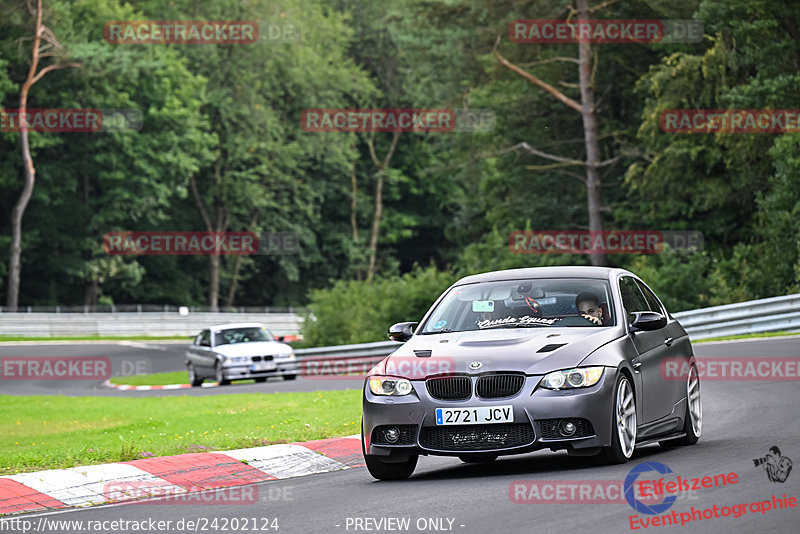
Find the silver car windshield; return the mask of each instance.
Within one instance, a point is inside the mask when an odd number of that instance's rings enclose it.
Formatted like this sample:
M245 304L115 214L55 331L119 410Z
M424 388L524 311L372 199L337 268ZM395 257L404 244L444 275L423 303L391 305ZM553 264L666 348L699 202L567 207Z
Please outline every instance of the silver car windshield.
M274 337L269 331L264 328L252 327L244 327L242 328L228 329L223 331L215 332L215 346L252 342L275 341Z
M488 282L453 287L437 306L419 332L423 334L431 334L504 328L566 327L606 327L616 325L613 302L608 282L604 280L571 278L567 279L534 279Z

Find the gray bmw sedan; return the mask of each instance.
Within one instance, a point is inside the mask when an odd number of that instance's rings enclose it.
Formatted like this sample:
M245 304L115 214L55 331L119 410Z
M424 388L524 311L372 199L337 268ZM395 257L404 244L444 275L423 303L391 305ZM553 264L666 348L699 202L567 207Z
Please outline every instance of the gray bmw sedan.
M691 344L684 329L643 281L627 270L601 267L545 267L498 271L465 277L445 291L420 321L394 324L389 330L389 338L405 344L369 371L363 388L362 446L368 471L377 479L402 479L411 476L421 455L457 456L464 462L491 462L501 455L520 454L543 448L567 450L570 455L594 456L602 463L624 463L633 455L634 447L657 442L663 446L690 445L698 441L702 424L700 386Z

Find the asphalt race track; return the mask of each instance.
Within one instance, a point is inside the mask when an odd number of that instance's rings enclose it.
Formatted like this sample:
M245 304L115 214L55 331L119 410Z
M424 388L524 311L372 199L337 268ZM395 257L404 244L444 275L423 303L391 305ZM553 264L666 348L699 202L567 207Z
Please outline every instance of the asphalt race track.
M397 532L531 533L595 532L602 533L631 532L631 516L641 520L657 517L637 512L627 503L589 504L575 502L513 503L515 482L527 480L583 483L594 480L624 481L632 467L647 461L661 462L683 479L734 473L739 476L735 484L683 493L666 513L689 513L692 507L697 509L729 507L783 496L800 498L800 467L796 467L784 482L771 482L764 468L754 466L753 460L764 456L772 446L778 446L783 456L800 463L800 428L796 419L800 402L800 388L797 381L703 381L702 392L704 418L702 436L696 446L668 449L653 445L636 450L634 459L626 465L595 467L589 460L543 451L486 464L467 465L454 458L422 457L413 478L400 482L375 482L364 468L258 484L259 503L246 505L206 504L161 505L155 504L120 505L21 516L38 522L41 517L55 533L54 521L172 520L173 528L162 532L189 532L195 529L173 527L180 521L206 520L207 532L224 532L207 526L216 518L220 527L226 518L229 532L270 532L260 528L275 524L263 520L277 518L278 533ZM797 533L800 522L800 507L760 512L749 508L744 515L695 520L684 525L639 527L638 532L766 532ZM800 355L800 339L785 338L695 345L698 360L711 357L784 357ZM250 387L216 388L190 394L217 394L230 392L272 390L280 386L271 382ZM58 391L58 387L39 385L11 388L15 394ZM393 522L377 526L375 522L409 518L408 529ZM60 526L57 533L89 532ZM89 349L71 346L69 355ZM291 386L302 388L310 381L299 380ZM96 346L98 353L111 350L106 346ZM100 394L89 386L83 393ZM247 517L250 530L242 528ZM0 354L10 354L7 346ZM239 528L232 529L236 518ZM187 390L169 393L187 394ZM151 395L156 392L136 392Z

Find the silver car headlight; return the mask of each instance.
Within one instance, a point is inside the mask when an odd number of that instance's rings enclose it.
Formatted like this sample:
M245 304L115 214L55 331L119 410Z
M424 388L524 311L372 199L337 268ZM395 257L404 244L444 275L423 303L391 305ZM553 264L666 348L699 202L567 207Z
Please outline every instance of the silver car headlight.
M286 353L284 354L277 354L275 355L275 359L279 359L283 360L287 359L294 360L295 358L295 354L293 353Z
M541 386L548 389L567 389L589 387L595 385L603 375L604 367L597 366L555 371L548 374L543 377L540 383Z
M225 357L225 363L238 364L244 364L249 363L250 359L249 357L245 356L236 356L234 357L229 356Z
M370 391L375 395L388 396L386 395L404 396L409 394L413 391L413 387L410 381L406 379L391 377L374 376L369 378L368 382Z

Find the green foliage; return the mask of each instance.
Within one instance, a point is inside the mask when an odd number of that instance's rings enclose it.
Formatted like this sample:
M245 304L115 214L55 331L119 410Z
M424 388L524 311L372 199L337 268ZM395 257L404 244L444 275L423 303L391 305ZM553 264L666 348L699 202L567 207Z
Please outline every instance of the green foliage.
M381 341L385 341L388 328L391 324L404 321L418 321L444 290L456 281L452 273L438 270L432 266L425 268L415 266L410 272L398 277L378 277L370 283L363 281L342 280L335 283L332 288L312 291L309 312L303 328L306 346L321 346Z
M37 172L34 194L23 221L21 305L128 303L208 304L210 258L185 256L109 257L102 249L102 234L117 230L207 230L189 184L192 178L210 219L231 231L294 232L299 236L299 254L220 259L220 299L236 305L300 306L312 299L319 321L308 325L310 338L321 344L382 339L390 322L417 319L443 288L462 274L539 265L589 264L586 255L514 254L507 245L512 230L582 230L588 227L583 169L510 148L523 142L541 151L572 160L585 159L582 123L578 113L500 64L491 53L495 41L504 57L577 100L578 92L575 44L520 44L507 39L508 22L515 19L564 17L575 0L398 0L390 4L368 0L222 0L215 2L144 0L46 0L44 22L63 46L42 60L80 62L80 67L51 71L32 87L29 104L33 108L129 108L143 113L143 129L103 133L31 133L31 148ZM602 160L614 162L602 167L605 228L702 231L706 250L698 255L609 256L611 264L631 268L654 286L672 311L800 291L800 136L796 134L676 134L660 131L658 114L665 109L799 108L800 4L772 0L645 0L610 3L597 13L598 18L700 19L705 23L705 39L697 44L593 45L592 71ZM369 134L304 132L299 123L304 108L379 107L483 108L496 114L492 132L403 133L386 173L377 259L379 277L371 287L356 281L364 277L375 190L375 166L366 147ZM111 45L102 39L105 21L131 19L254 20L293 26L300 39L244 45ZM32 19L22 0L0 6L0 106L14 109L29 66ZM19 133L0 131L0 293L5 285L10 213L22 187ZM378 158L386 153L392 134L374 135ZM347 316L334 313L340 302L347 305Z

